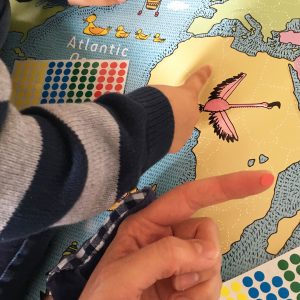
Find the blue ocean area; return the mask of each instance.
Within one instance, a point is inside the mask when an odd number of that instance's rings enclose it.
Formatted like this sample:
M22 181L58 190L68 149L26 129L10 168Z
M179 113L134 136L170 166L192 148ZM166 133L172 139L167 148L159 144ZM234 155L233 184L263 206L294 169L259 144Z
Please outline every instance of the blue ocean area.
M276 58L285 58L291 61L295 60L300 54L300 50L288 44L282 45L278 39L278 33L274 32L266 43L261 36L260 24L249 15L245 16L248 21L256 30L249 32L239 20L225 19L220 23L213 26L209 32L195 36L187 31L196 17L212 18L217 10L226 0L213 1L209 0L201 0L189 1L187 6L180 9L170 5L171 1L162 1L158 17L154 17L154 11L145 9L141 15L137 14L143 5L143 1L128 0L124 5L100 8L90 7L69 7L50 18L44 23L30 30L25 39L22 33L10 32L1 56L11 71L15 60L28 59L59 60L77 56L89 59L129 59L129 68L125 92L129 92L148 83L152 69L161 61L175 51L179 44L193 37L201 39L214 36L229 37L234 37L233 48L248 55L255 56L259 51L267 53ZM223 279L227 280L269 260L275 257L266 251L268 238L276 232L278 223L281 219L295 216L300 206L300 162L296 162L280 173L277 180L270 209L262 219L256 221L245 228L239 241L235 242L224 256L223 265ZM145 173L138 184L139 188L149 185L157 184L157 194L162 194L176 186L196 179L196 159L193 150L202 134L195 129L191 138L179 153L168 155ZM52 244L51 253L36 277L27 296L31 300L40 298L40 290L45 291L45 275L58 261L63 251L75 240L80 244L94 233L107 217L108 211L88 221L61 229ZM103 27L113 27L107 36L97 36L87 35L82 32L87 25L83 20L93 14L97 16L95 25ZM300 224L287 241L280 254L299 246L300 236ZM115 37L115 29L120 25L124 26L126 31L131 32L128 38L120 39ZM146 40L137 40L134 33L140 29L145 33L152 35ZM97 50L102 44L107 46L107 52L91 51L92 44L98 44ZM160 43L153 42L153 37L158 32L166 42ZM300 86L299 80L295 86L295 94L300 104ZM24 59L15 53L14 48L20 48L25 55ZM295 20L286 25L292 28L299 28L298 24ZM296 83L295 73L291 67L291 74ZM235 25L236 31L231 30Z

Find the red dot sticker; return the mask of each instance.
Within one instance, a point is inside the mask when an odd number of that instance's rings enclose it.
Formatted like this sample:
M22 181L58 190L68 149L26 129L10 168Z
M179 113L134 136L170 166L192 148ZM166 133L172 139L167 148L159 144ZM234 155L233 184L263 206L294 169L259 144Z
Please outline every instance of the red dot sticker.
M103 88L103 83L102 85L101 83L97 85L96 88L98 90L104 89Z
M116 81L118 82L116 83L123 83L124 82L124 78L122 77L118 77Z
M114 62L110 64L111 69L112 68L116 68L117 67L117 63L115 62Z
M107 68L108 67L108 63L107 62L103 62L101 65L102 68Z
M117 84L115 87L116 92L117 91L120 91L122 89L122 85L121 84Z
M122 62L120 65L120 68L126 68L127 67L127 63L126 62Z
M96 97L94 98L99 98L102 94L102 92L100 91L96 91L94 95Z
M104 82L105 81L105 77L103 76L99 76L97 80L99 82Z
M107 80L108 83L112 83L114 81L114 77L108 77Z
M104 69L101 69L99 73L100 75L104 75L108 72Z
M119 70L118 73L119 76L124 76L125 74L125 70Z
M113 69L109 71L109 75L112 76L114 76L116 74L116 70Z
M113 86L111 84L107 84L105 87L106 90L110 91L111 90Z

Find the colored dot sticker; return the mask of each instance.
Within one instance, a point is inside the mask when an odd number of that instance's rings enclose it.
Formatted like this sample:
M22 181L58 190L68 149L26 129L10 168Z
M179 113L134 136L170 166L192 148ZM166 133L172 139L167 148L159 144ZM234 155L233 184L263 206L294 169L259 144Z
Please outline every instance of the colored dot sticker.
M108 77L107 80L108 83L110 83L114 82L114 78L112 77Z
M71 66L73 65L72 62L67 62L66 65L67 68L73 67Z
M101 91L96 91L94 95L97 99L98 98L102 95Z
M43 88L46 90L48 90L50 88L50 84L45 84Z
M54 71L52 70L54 69L50 69L47 71L47 75L52 75Z
M290 287L293 292L296 293L300 292L300 283L298 282L295 282L291 283Z
M122 69L127 67L127 63L126 62L122 62L120 65L120 69L121 67Z
M289 291L285 288L280 288L278 291L279 296L284 299L286 299L289 295Z
M292 264L297 265L300 263L300 256L296 254L292 254L290 257L290 260Z
M117 67L117 63L116 62L112 62L110 65L111 68L116 68Z
M72 73L75 75L78 75L80 71L78 70L80 69L74 69Z
M124 79L123 77L118 77L116 81L118 82L116 83L123 83Z
M92 92L91 91L87 91L85 94L86 97L91 97L92 96Z
M94 88L94 84L88 84L87 87L88 90L92 90Z
M260 288L262 292L267 293L271 291L271 287L269 283L265 282L263 282L262 284L261 282Z
M90 65L90 63L89 62L85 62L83 65L84 68L88 68Z
M291 271L286 271L284 274L284 278L288 281L293 281L295 278L295 274Z
M254 276L256 280L260 282L264 280L265 277L263 272L259 271L258 271L256 272L255 272Z
M46 91L45 90L42 94L42 97L46 98L47 96L48 98L49 93Z
M104 82L105 81L105 77L103 76L99 76L101 77L98 77L97 81L100 82Z
M275 294L271 293L270 293L266 296L266 300L277 300L277 298Z
M102 68L107 68L108 67L108 63L107 62L103 62L101 65Z
M61 89L64 90L67 88L67 84L65 83L64 82L61 86Z
M82 100L79 98L75 100L75 103L82 103Z
M56 82L55 84L52 85L52 89L55 90L57 90L59 86Z
M78 88L81 90L83 90L85 88L85 84L81 84L83 83L79 84Z
M61 91L60 93L59 91L59 97L63 98L66 94L66 92L65 91Z
M52 78L51 76L47 76L45 79L46 82L51 82Z
M283 285L283 281L281 277L277 276L274 276L272 279L272 283L276 288L277 286L277 288L282 286Z
M83 96L83 92L82 91L78 91L76 94L77 97L82 97Z
M104 69L101 69L99 72L100 75L104 75L108 72Z
M117 91L120 91L122 89L122 85L121 84L117 84L115 87L116 92Z
M69 69L65 69L64 71L64 75L69 75L71 72L71 70Z
M79 68L81 66L81 62L77 62L74 64L75 68Z
M99 90L103 89L103 84L99 83L101 84L97 84L96 89Z
M289 266L288 262L284 260L280 260L278 263L278 265L279 269L283 270L287 270Z
M111 84L107 84L105 87L105 89L109 91L112 90L113 86Z
M45 98L41 99L41 102L39 103L43 104L47 104L47 99L43 99Z
M72 82L76 82L78 79L78 77L76 76L72 76L71 79Z
M57 65L58 68L62 68L64 65L64 63L63 62L59 62Z
M299 276L300 274L300 265L298 266L297 266L296 270Z
M259 296L259 292L258 289L252 287L252 288L249 289L248 293L250 297L255 299Z
M240 291L242 287L241 286L238 282L233 282L231 286L232 290L236 292L239 292Z
M86 76L82 76L81 78L80 76L80 82L84 82L88 79L87 78Z
M87 75L88 73L88 69L83 69L81 72L82 75Z
M116 70L113 69L109 71L109 75L112 76L114 76L116 74Z
M221 290L221 296L226 297L230 295L230 292L228 288L229 287L223 286Z
M62 69L57 69L55 72L56 75L60 75L62 73Z
M72 90L74 90L76 88L76 84L75 83L71 83L73 84L70 84L69 88Z
M97 79L96 78L95 76L91 76L89 79L89 82L93 82Z
M248 277L244 277L243 279L243 283L245 287L251 287L253 285L253 281L252 278L247 276Z
M68 76L64 76L62 79L62 80L64 83L68 81L69 79L69 77Z
M93 68L97 68L99 65L99 63L98 62L94 62L92 65Z
M60 80L60 76L55 76L54 78L54 82L58 82Z
M118 73L119 76L124 76L125 74L125 70L119 70Z
M69 91L67 95L69 97L73 97L74 95L74 91Z
M50 62L49 64L49 68L51 68L55 67L55 62Z
M91 75L96 75L97 74L97 70L96 69L92 69L90 72Z

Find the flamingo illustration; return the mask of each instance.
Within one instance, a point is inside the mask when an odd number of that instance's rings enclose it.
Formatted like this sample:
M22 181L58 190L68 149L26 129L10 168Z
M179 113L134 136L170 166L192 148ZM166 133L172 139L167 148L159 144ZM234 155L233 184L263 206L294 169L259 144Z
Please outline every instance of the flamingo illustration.
M265 102L252 104L229 104L227 101L228 98L234 91L246 76L246 73L241 73L236 76L225 80L221 84L217 85L211 93L208 100L205 105L199 105L200 112L210 112L209 122L214 128L214 132L218 135L220 139L226 140L227 142L231 142L238 141L238 136L234 126L230 120L226 112L227 110L235 108L263 108L272 109L275 105L279 108L281 107L281 103L277 101L269 103Z

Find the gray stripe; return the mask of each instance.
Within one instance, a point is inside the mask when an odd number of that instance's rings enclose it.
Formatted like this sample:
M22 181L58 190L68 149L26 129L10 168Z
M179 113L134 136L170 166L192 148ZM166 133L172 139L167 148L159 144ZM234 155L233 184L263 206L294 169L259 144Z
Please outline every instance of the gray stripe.
M10 98L11 90L11 82L9 73L6 67L1 59L0 60L0 101L7 100Z
M9 106L8 110L8 114L0 135L0 193L1 197L0 202L0 230L2 230L23 198L30 185L36 170L41 151L42 143L40 128L34 119L30 117L22 116L13 106Z
M88 160L88 174L86 184L81 196L69 213L54 225L74 223L94 215L108 208L115 200L117 195L118 181L120 162L119 154L120 148L120 135L117 123L108 111L102 107L93 103L88 104L44 105L43 107L54 114L72 129L77 134L83 145L87 154Z

